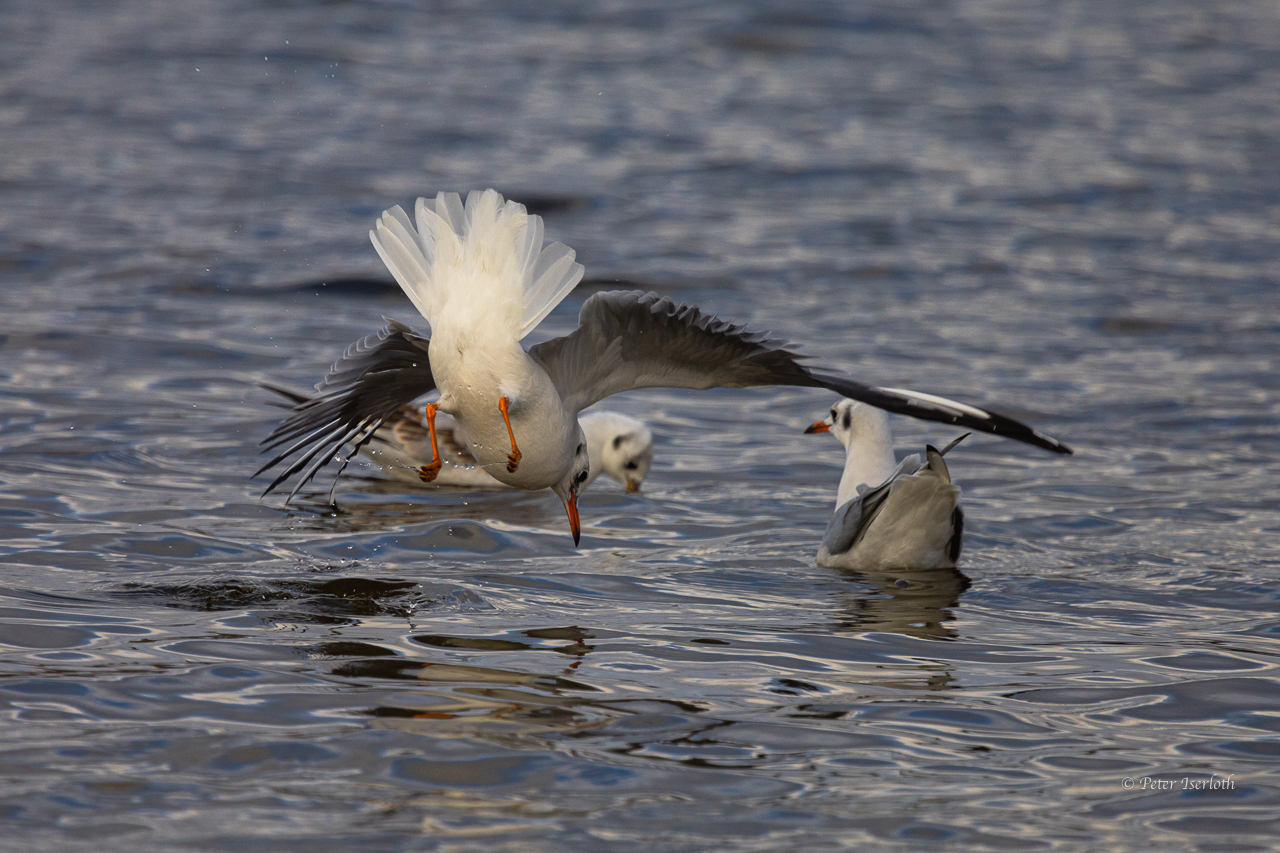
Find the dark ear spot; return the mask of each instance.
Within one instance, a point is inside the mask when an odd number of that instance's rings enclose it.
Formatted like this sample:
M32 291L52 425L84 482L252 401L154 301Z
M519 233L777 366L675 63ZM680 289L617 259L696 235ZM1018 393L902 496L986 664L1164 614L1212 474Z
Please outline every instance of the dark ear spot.
M613 447L615 450L621 447L624 440L624 436L620 435L613 438Z
M846 410L843 416L842 421L843 428L847 430L851 427L851 416L850 412Z
M584 452L585 445L581 442L577 447L575 453L575 454Z

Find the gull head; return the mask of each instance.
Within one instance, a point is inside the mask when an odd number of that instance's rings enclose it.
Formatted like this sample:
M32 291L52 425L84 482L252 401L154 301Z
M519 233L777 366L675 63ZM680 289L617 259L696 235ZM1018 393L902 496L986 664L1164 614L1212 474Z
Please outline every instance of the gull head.
M637 492L647 476L653 462L653 435L644 423L632 417L608 410L597 410L580 415L579 423L586 436L588 452L592 464L588 484L602 473L623 484L628 492Z
M599 464L603 473L624 484L627 492L638 492L653 463L653 439L650 430L637 420L631 429L613 434L604 443Z
M805 433L831 432L844 446L846 455L845 465L837 495L837 508L855 496L860 485L873 487L886 481L892 474L895 468L892 437L886 412L868 405L848 399L843 399L833 405L827 418L811 425Z
M578 494L589 478L590 465L585 437L580 428L573 460L567 472L560 480L553 484L551 488L563 502L569 522L575 545L579 543L581 530L577 502Z
M892 440L886 413L878 408L846 398L833 405L828 415L824 420L814 423L805 430L806 434L829 432L833 435L848 449L855 444L891 445Z

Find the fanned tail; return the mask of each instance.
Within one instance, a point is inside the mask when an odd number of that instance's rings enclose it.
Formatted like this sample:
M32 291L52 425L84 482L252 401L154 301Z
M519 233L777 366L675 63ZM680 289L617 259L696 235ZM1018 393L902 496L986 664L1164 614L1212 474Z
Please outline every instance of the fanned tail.
M415 206L416 225L399 205L384 212L369 235L377 252L418 311L434 329L448 312L481 308L488 322L507 323L517 340L526 336L573 290L584 274L583 266L575 262L575 251L559 242L543 247L544 226L541 217L527 214L525 207L491 190L469 192L465 206L457 193L439 193L432 202L420 197ZM452 310L449 305L454 295L466 296Z
M576 252L561 242L556 242L537 251L523 273L523 312L517 338L522 339L540 323L580 282L584 274L584 266L575 262ZM526 232L537 231L536 239L526 237L528 244L537 247L541 245L542 231L541 217L529 216L530 224Z

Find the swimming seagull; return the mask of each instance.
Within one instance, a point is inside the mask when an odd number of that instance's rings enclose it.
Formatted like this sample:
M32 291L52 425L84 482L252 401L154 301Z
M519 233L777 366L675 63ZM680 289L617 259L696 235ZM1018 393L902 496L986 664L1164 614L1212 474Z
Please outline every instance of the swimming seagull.
M918 455L909 456L895 467L891 433L886 413L878 409L846 398L833 406L828 417L807 427L806 434L830 432L846 447L846 462L837 493L836 507L819 550L816 563L828 567L869 570L896 568L921 569L954 568L961 553L964 517L959 505L960 489L952 483L943 457L970 433L963 434L940 451L930 444L926 449L926 461L923 465Z
M344 466L400 406L438 388L441 396L425 410L430 435L437 410L451 414L466 433L469 450L480 466L502 483L521 489L551 488L563 502L576 545L581 537L577 497L590 472L585 436L577 417L582 410L615 393L645 387L711 388L774 385L821 387L893 412L994 433L1060 453L1072 453L1067 446L1010 418L970 405L927 394L868 386L804 364L784 344L651 292L599 292L585 300L574 332L524 349L519 342L578 284L584 272L573 251L559 242L543 247L543 220L493 190L469 193L465 206L457 194L441 192L432 202L418 198L414 223L399 206L386 210L370 235L378 254L432 329L430 338L390 319L384 329L349 346L317 388L318 396L298 406L264 441L264 452L284 447L258 474L298 454L265 490L267 494L292 475L299 475L289 499L327 463L338 458ZM441 466L437 435L433 461L423 471L428 478Z

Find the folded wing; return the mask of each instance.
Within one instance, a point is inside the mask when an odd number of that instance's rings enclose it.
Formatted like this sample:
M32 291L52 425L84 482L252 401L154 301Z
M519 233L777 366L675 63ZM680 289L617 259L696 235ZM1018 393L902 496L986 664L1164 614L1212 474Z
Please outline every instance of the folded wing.
M885 482L874 488L859 486L859 495L837 508L825 532L822 545L831 554L842 554L852 549L865 535L874 520L878 517L888 498L893 484L902 477L914 474L920 467L919 456L913 455L904 459Z
M1070 448L1016 420L985 409L929 394L866 385L828 371L813 369L799 363L803 357L765 336L703 313L694 306L677 304L654 293L616 291L593 294L582 307L578 328L571 334L533 346L529 352L548 372L567 406L579 411L612 394L645 387L673 387L697 389L783 385L824 388L893 413L965 427L1006 437L1060 453L1071 454Z

